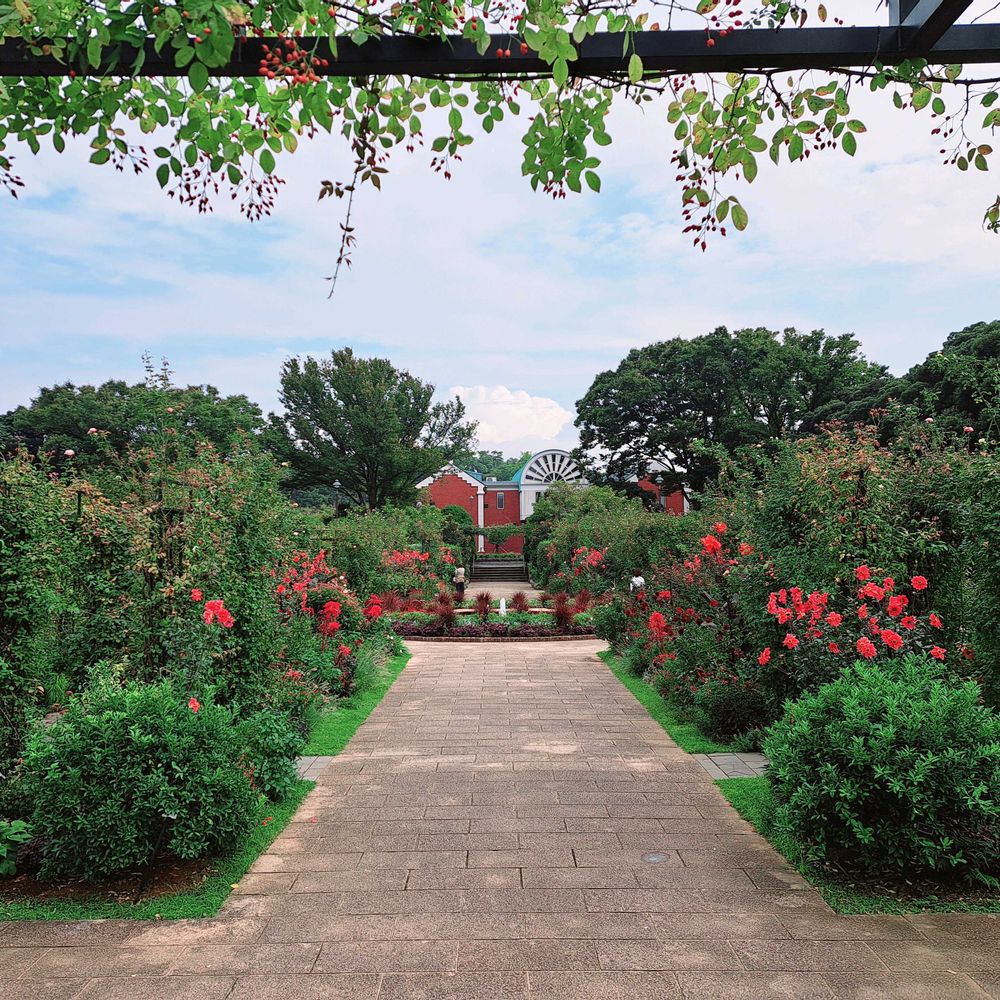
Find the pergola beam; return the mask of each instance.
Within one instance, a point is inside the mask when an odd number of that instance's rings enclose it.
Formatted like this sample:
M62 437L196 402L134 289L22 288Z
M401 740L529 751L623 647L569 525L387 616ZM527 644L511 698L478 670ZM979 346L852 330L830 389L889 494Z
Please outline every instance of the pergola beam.
M912 36L909 21L927 6L952 9L965 0L918 0L904 24L878 27L833 27L738 30L707 47L705 32L696 30L635 33L627 48L624 34L602 33L586 38L577 47L578 57L570 65L571 73L583 77L624 76L633 46L647 72L717 72L777 69L827 69L870 66L876 61L889 65L919 55L936 64L1000 64L1000 23L947 26L933 44L929 41L940 25L940 17L932 10L929 25ZM522 74L548 75L552 68L533 53L522 55L514 48L510 57L498 60L495 49L510 47L510 36L497 34L482 56L471 42L459 37L443 41L406 35L373 39L360 46L345 38L339 40L335 57L326 38L298 39L299 45L331 63L316 73L337 77L366 77L384 75L431 77L462 75L504 77ZM65 77L69 67L51 57L33 54L21 39L9 39L0 45L0 77ZM230 62L208 72L215 77L257 77L265 45L275 46L275 38L251 38L239 42ZM177 70L170 48L158 54L150 40L146 41L144 63L134 75L146 77L185 76L186 70ZM130 75L138 50L125 45L116 51L107 50L100 71L74 66L80 75Z
M901 29L901 39L904 51L915 54L921 54L932 49L945 33L971 4L971 0L893 0L890 10L890 16Z

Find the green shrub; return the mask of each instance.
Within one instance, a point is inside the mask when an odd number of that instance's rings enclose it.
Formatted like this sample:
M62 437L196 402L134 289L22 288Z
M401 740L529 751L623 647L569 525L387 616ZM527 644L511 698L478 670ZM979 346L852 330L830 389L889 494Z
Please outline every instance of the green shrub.
M289 794L298 779L297 768L297 759L301 754L306 742L301 732L286 718L274 712L263 710L249 717L240 724L239 731L244 750L243 755L243 768L249 774L254 788L272 801L281 800Z
M17 855L21 846L32 839L32 834L30 826L22 820L6 820L0 819L0 876L10 876L15 874L16 870Z
M703 727L710 737L721 740L747 733L759 727L766 718L766 703L760 691L749 679L737 675L709 678L694 694L694 704L703 714Z
M980 703L980 688L972 682L950 682L931 662L913 654L889 666L859 663L844 670L839 678L786 707L786 716L770 729L763 748L771 760L768 773L779 803L777 823L806 847L809 859L837 862L865 871L951 872L985 880L1000 867L1000 718Z
M28 742L19 780L24 801L32 804L32 826L43 842L42 878L78 876L93 882L148 862L163 830L162 848L183 859L198 858L232 849L251 824L257 799L241 766L242 740L229 712L220 707L196 704L165 683L155 686L99 687L86 699L74 699L65 715L48 729L35 731Z
M621 597L616 597L608 603L595 605L591 612L596 636L610 644L615 649L620 649L628 630L628 619L625 613L625 606Z

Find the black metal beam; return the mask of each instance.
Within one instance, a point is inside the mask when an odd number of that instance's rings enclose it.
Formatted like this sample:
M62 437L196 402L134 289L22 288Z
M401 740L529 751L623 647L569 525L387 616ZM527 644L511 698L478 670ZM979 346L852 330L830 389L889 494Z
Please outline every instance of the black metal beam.
M716 36L715 45L709 49L703 30L648 32L633 35L634 51L640 55L647 72L717 72L766 69L825 69L868 66L877 61L890 65L916 55L924 55L933 63L1000 64L1000 24L975 24L948 27L934 46L916 50L904 36L907 27L835 27L738 30L725 37ZM495 35L483 56L472 43L458 37L445 41L407 36L388 37L357 45L346 38L339 40L335 58L326 39L298 39L299 45L330 61L329 67L315 72L337 77L483 75L549 74L551 68L533 53L522 55L514 45L509 58L497 59L496 49L511 47L510 36ZM601 32L577 45L578 58L571 63L571 73L583 77L626 74L625 35ZM33 55L21 40L8 40L0 45L0 77L64 77L69 67L43 55ZM264 45L274 46L275 38L242 40L227 66L208 71L215 77L250 77L258 75ZM157 54L150 39L145 45L145 59L137 75L147 77L187 75L174 65L172 49ZM100 74L128 76L138 50L127 46L106 51ZM81 76L97 72L83 67L75 67Z
M971 5L971 0L918 0L910 6L909 0L905 0L908 8L899 12L904 15L900 23L902 47L905 52L919 54L931 50L944 34L966 10Z

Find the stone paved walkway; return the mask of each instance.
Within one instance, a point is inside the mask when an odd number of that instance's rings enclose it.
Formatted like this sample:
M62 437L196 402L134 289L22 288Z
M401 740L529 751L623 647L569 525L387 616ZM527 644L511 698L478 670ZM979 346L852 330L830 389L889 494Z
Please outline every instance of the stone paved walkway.
M837 917L727 805L702 767L678 749L596 658L597 643L446 646L413 642L414 658L351 744L323 773L296 817L214 920L176 923L0 924L0 998L63 999L219 1000L635 1000L760 998L892 998L951 1000L1000 996L1000 921L989 917Z

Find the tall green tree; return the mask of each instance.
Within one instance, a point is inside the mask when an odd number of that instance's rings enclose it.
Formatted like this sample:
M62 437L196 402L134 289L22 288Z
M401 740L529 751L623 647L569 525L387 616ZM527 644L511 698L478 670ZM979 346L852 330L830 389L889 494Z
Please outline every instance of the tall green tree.
M416 483L470 447L477 425L464 419L466 409L460 399L433 404L434 385L422 381L385 359L357 357L349 347L331 352L329 359L308 358L287 360L282 369L280 398L286 412L280 416L271 414L265 441L291 468L290 487L329 486L339 480L342 495L352 501L375 509L391 501L411 501Z
M241 394L224 396L212 385L179 387L172 384L172 375L166 362L158 370L145 358L146 380L134 384L112 379L98 386L67 383L41 388L32 401L0 416L0 452L8 454L21 445L33 454L48 453L56 468L64 461L66 450L75 452L74 465L79 469L93 469L114 462L130 448L140 447L166 425L211 443L225 455L237 440L259 431L265 425L260 407Z
M455 462L463 468L477 472L486 477L493 477L499 480L509 480L532 456L532 451L526 451L517 456L505 457L501 450L484 450L480 449L458 457Z
M649 476L665 487L697 494L718 471L720 459L740 448L797 434L814 412L839 399L854 386L885 377L887 370L864 359L858 341L848 335L830 336L821 331L803 333L790 329L780 333L761 328L730 331L721 327L709 334L690 339L674 338L631 351L615 370L600 373L577 405L581 444L577 454L592 480L626 484L633 477Z

